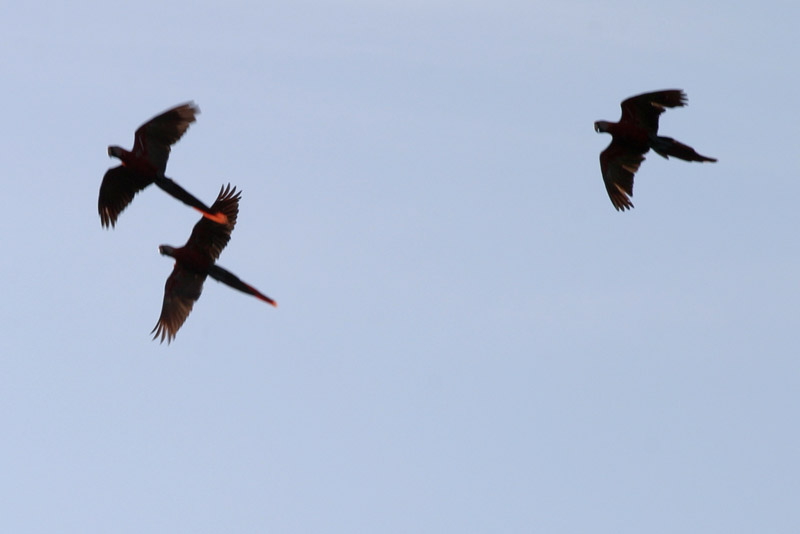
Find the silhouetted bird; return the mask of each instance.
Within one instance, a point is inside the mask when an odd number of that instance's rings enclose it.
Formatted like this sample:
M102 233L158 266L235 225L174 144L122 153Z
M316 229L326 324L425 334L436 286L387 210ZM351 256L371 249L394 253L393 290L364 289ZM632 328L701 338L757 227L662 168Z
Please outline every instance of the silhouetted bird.
M209 208L175 182L164 175L171 146L178 141L193 122L199 110L194 103L190 102L173 108L155 117L138 128L135 133L134 145L132 151L128 151L118 146L108 146L108 154L121 160L123 164L108 170L104 176L99 192L98 209L103 227L114 226L119 215L133 199L134 195L149 185L153 183L177 199L198 210L210 219L221 224L225 223L224 215L212 212Z
M176 261L173 270L166 282L161 314L158 322L151 333L155 332L154 339L160 337L162 342L166 339L171 342L191 311L194 303L201 295L203 284L207 276L253 296L276 307L276 302L242 281L232 273L215 264L221 252L228 242L237 220L241 192L236 193L236 188L231 189L229 185L221 189L217 199L211 207L212 211L221 211L227 218L227 224L217 224L203 217L194 227L191 235L185 246L177 248L162 244L159 248L159 253L173 257Z
M667 108L686 106L686 94L681 90L664 90L643 94L626 99L621 103L622 115L618 123L599 121L594 123L596 132L606 132L612 134L612 142L600 155L600 163L603 177L610 199L617 210L629 209L633 207L629 197L633 195L633 177L650 148L665 158L671 156L688 161L709 162L716 162L716 159L700 155L694 149L671 138L657 135L659 115Z

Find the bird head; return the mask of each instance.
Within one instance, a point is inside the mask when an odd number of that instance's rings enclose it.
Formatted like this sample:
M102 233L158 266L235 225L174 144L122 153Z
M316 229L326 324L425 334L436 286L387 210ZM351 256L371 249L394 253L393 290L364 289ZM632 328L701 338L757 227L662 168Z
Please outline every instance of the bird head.
M161 245L157 248L160 254L174 257L174 253L175 249L171 246L167 245Z
M595 131L599 133L604 132L609 132L608 127L610 123L606 121L596 121L594 124Z
M111 157L115 157L121 159L121 157L123 150L121 147L117 146L109 146L108 149L108 156Z

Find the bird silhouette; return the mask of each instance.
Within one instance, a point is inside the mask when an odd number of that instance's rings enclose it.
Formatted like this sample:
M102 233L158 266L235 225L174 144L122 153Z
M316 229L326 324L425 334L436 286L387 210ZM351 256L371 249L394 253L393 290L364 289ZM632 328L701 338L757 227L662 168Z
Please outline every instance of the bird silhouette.
M159 253L175 258L173 271L166 281L162 309L158 322L151 333L155 333L153 339L160 338L162 344L165 338L170 343L190 313L194 304L200 297L204 281L208 276L233 288L251 295L273 306L277 306L276 302L215 263L221 252L227 244L237 220L241 192L237 192L228 185L222 188L211 209L223 213L228 221L224 224L215 223L203 217L195 225L188 241L183 247L177 248L167 245L159 245Z
M622 115L620 121L616 123L601 120L594 123L595 130L599 133L603 132L612 134L612 140L608 147L600 154L600 164L605 185L612 203L619 212L634 207L629 197L633 195L633 178L648 151L652 148L655 152L667 159L671 156L687 161L708 162L716 162L716 159L698 154L694 149L671 138L657 135L659 117L667 108L682 107L688 102L683 90L671 89L642 94L626 99L621 103Z
M114 227L119 215L133 199L136 193L153 183L177 199L201 212L206 217L220 224L225 224L224 214L214 212L174 181L164 175L171 147L175 143L183 136L190 124L194 122L199 110L192 101L170 109L146 122L136 130L132 152L117 146L108 146L108 154L121 160L122 164L107 171L101 184L98 202L98 209L103 227Z

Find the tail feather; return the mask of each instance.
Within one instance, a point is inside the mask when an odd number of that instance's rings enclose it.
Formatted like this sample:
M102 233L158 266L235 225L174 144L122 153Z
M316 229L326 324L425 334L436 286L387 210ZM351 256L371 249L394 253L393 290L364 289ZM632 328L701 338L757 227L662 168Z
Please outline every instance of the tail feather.
M185 204L198 210L204 217L220 224L226 224L228 220L227 216L221 212L214 212L194 196L173 180L167 177L163 173L155 178L156 185L172 196Z
M217 265L212 265L208 273L212 278L242 292L249 294L273 306L277 307L277 303L269 297L263 294L253 287L244 282L232 273Z
M716 162L716 159L701 155L692 148L669 137L665 137L657 136L652 142L651 146L654 151L666 159L671 156L687 161L708 162Z

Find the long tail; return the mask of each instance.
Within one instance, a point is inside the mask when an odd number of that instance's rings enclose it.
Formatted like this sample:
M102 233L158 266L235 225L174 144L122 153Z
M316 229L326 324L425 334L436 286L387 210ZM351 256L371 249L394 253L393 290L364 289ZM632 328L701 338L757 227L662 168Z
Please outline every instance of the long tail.
M220 224L227 224L227 217L224 213L220 212L213 213L209 207L208 207L178 184L168 177L162 175L155 178L155 184L170 195L187 205L196 209L205 217Z
M253 296L276 307L277 307L277 303L271 298L264 295L254 288L240 280L236 275L214 264L210 269L208 274L214 279L240 291L244 292Z
M687 161L708 162L716 162L716 159L701 155L692 148L669 137L656 136L651 142L651 146L654 151L666 159L671 156Z

